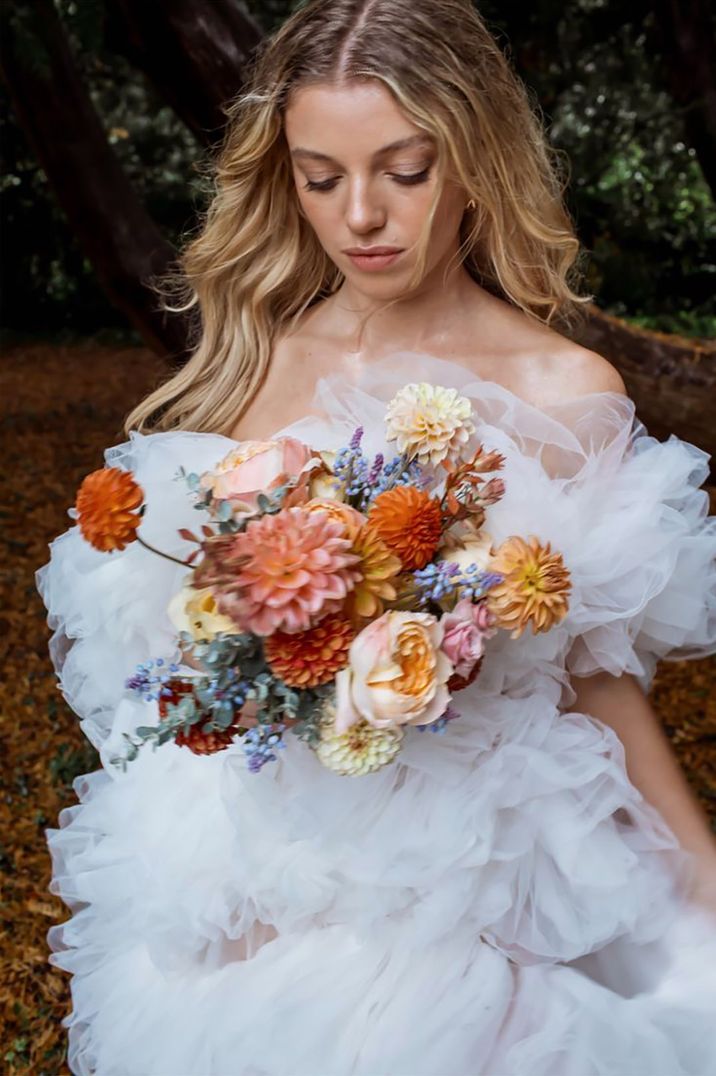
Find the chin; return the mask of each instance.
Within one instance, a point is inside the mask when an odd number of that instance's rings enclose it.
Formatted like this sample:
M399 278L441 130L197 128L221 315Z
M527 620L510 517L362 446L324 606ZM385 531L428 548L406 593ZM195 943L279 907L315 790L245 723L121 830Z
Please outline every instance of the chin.
M406 297L412 289L409 289L410 271L403 271L399 273L392 273L388 271L378 274L359 274L353 273L346 275L346 279L355 291L371 299L385 302Z

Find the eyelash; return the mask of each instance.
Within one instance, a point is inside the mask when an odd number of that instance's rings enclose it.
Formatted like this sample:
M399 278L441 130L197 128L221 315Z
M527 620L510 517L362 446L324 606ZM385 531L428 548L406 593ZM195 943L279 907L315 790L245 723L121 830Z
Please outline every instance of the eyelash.
M401 185L416 185L427 180L429 174L430 168L428 167L419 172L407 175L391 174L392 178ZM326 192L331 191L337 181L335 178L323 181L308 181L303 188L308 191L319 191Z

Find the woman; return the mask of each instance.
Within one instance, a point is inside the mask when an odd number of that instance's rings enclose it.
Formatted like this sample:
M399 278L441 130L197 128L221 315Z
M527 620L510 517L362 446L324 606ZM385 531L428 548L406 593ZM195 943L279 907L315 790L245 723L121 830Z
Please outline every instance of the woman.
M298 741L258 778L247 774L238 745L202 758L173 744L141 753L123 773L111 765L128 733L153 718L122 689L137 662L173 651L174 629L165 611L184 581L182 570L135 544L108 558L84 544L75 527L55 541L38 581L55 633L50 647L65 695L100 751L105 768L77 780L78 803L48 835L55 866L53 886L76 914L50 934L54 962L74 973L69 1059L73 1072L264 1076L441 1076L705 1074L716 1064L710 1014L716 944L715 845L645 697L659 656L694 656L714 649L716 527L706 517L706 454L676 439L661 445L645 433L613 367L558 333L581 303L570 280L578 250L542 132L519 83L468 0L313 0L294 15L262 50L248 91L234 105L217 168L217 191L202 231L185 252L186 306L201 310L203 331L188 365L129 414L130 442L107 451L106 463L133 471L148 497L143 537L183 560L189 548L176 532L195 520L175 471L207 469L239 441L291 434L311 444L336 449L359 423L377 451L385 404L400 386L420 380L457 388L472 403L481 441L504 454L507 495L490 517L500 534L535 532L561 550L574 578L569 616L553 632L494 647L476 683L459 694L463 720L445 737L417 737L395 764L350 782L321 768Z

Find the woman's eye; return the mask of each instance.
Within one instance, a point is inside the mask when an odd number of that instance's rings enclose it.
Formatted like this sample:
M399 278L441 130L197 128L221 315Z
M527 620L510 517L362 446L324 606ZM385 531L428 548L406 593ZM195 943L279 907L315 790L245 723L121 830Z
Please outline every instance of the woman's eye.
M305 185L304 189L308 191L329 191L333 189L337 181L334 177L323 181L314 181L308 180Z
M396 173L390 175L397 182L406 185L418 184L427 180L430 170L429 166L419 172L410 174L404 174Z
M387 173L396 182L403 185L415 185L426 181L429 175L430 169L430 165L424 169L415 173ZM308 180L303 188L308 191L317 191L326 192L334 189L339 177L335 177L320 181Z

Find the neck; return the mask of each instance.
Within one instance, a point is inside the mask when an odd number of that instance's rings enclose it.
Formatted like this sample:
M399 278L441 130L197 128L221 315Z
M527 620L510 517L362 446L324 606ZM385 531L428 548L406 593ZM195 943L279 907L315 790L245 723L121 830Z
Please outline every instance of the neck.
M385 307L389 301L364 294L352 281L346 279L334 296L334 312L340 319L348 353L378 357L382 351L388 352L400 348L411 350L428 349L449 335L450 324L475 309L476 300L486 295L460 264L446 277L442 265L434 268L414 291Z

